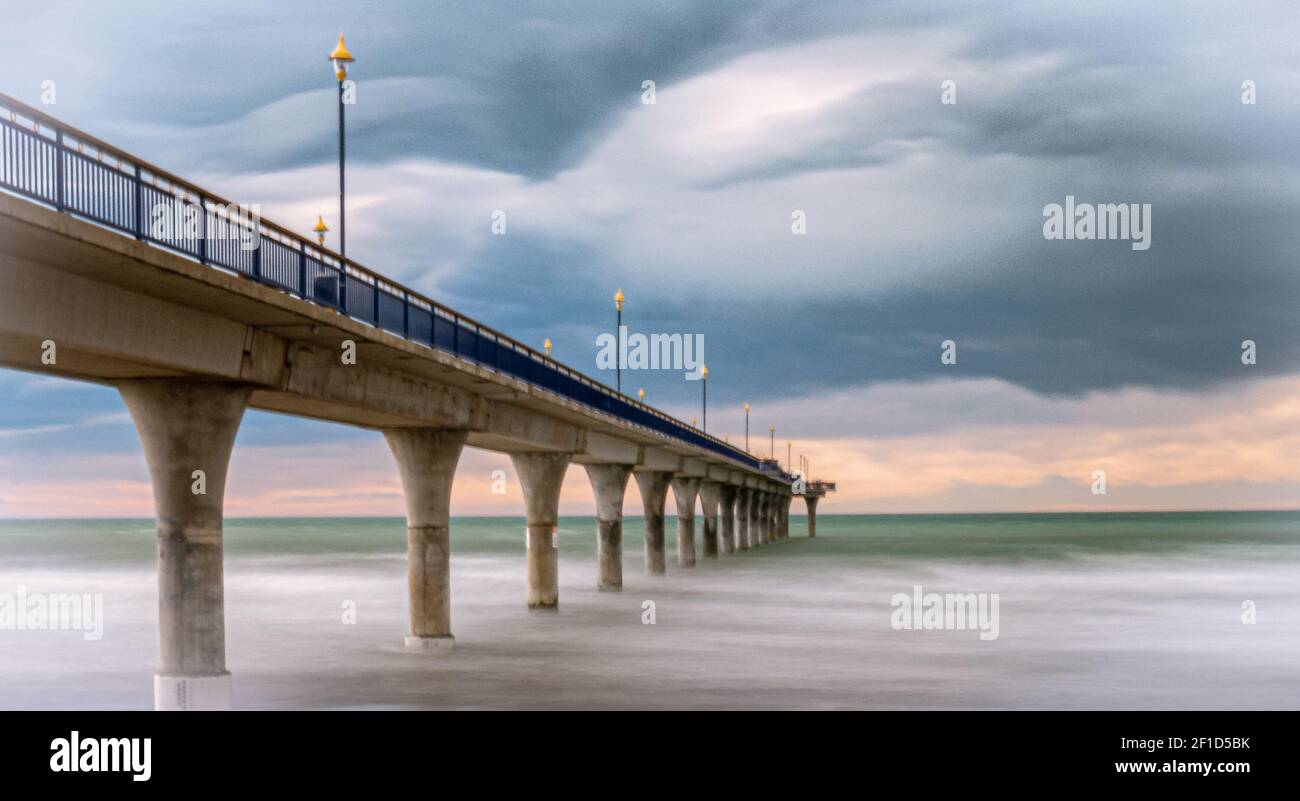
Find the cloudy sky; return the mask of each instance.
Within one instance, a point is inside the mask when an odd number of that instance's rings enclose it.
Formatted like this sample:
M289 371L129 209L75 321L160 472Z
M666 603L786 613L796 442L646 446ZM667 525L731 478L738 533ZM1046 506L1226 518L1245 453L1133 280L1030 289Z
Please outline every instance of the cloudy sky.
M596 335L612 327L614 289L627 293L626 322L634 331L703 334L710 373L710 431L743 437L742 402L753 404L754 450L776 424L778 453L804 454L841 488L827 512L1300 507L1300 194L1294 133L1300 129L1300 10L1292 3L884 3L849 2L683 3L132 3L101 5L3 1L0 90L39 105L45 80L57 88L50 113L306 234L318 211L336 226L336 89L325 57L341 29L356 57L357 104L349 109L349 255L535 346L550 336L558 358L596 376ZM151 515L143 454L115 390L0 370L0 516ZM232 462L228 514L402 514L396 471L378 433L249 412ZM1084 203L1151 203L1151 249L1138 252L1122 241L1046 241L1042 210L1069 195ZM473 451L463 461L452 513L519 514L519 494L491 495L491 473L509 460ZM625 376L651 402L686 419L698 413L699 385L668 371ZM590 512L590 490L576 468L565 491L563 512ZM1106 470L1108 494L1091 493L1093 470ZM492 235L493 211L506 212L507 234ZM956 364L940 363L943 341L956 342ZM1256 342L1257 364L1241 363L1245 339ZM1255 82L1256 103L1241 102L1245 80ZM942 103L944 81L955 82L956 103ZM806 217L806 235L791 232L796 210ZM655 103L642 102L646 81L655 81Z

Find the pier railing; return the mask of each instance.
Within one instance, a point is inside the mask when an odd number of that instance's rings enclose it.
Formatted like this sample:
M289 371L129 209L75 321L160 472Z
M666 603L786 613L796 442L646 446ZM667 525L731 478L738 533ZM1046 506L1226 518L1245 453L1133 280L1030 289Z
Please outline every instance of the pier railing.
M735 447L614 390L512 338L384 277L275 223L247 213L246 209L131 155L0 92L0 189L29 199L214 267L230 271L427 347L441 350L482 367L510 376L636 426L718 454L757 470L760 460Z

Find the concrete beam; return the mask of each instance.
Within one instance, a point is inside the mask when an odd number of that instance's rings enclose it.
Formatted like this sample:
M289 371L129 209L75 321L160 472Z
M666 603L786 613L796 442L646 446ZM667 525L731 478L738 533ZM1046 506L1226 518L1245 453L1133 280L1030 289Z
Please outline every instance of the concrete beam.
M638 471L661 472L667 472L676 473L680 471L682 464L682 457L664 448L653 446L642 446L636 468Z
M585 464L609 464L636 465L640 458L640 446L631 441L594 431L583 431L574 458L575 462Z
M687 457L682 459L681 469L678 472L683 475L695 478L706 478L708 475L708 464L704 459Z

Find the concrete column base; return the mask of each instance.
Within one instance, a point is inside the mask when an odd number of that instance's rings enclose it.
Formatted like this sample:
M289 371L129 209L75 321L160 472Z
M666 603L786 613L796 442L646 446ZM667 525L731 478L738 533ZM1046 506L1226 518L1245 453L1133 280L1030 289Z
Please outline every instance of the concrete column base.
M557 527L552 525L528 525L526 531L527 604L530 610L558 610L558 550Z
M454 636L450 635L434 636L408 636L404 640L405 648L409 651L417 652L450 653L454 648Z
M174 676L154 675L154 710L159 711L227 711L232 709L232 682L231 673L213 676Z

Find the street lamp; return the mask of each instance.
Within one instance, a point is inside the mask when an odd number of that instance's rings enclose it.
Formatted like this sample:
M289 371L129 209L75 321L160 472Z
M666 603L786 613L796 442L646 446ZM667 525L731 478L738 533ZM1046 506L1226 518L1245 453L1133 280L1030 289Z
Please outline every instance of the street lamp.
M696 417L692 417L692 419L691 424L693 428L697 428L698 426L699 419Z
M638 397L641 402L644 403L645 391L643 388L638 388L637 393Z
M614 299L616 306L616 339L617 343L616 358L616 387L617 391L621 392L621 375L622 349L621 316L623 304L625 298L620 287L616 292Z
M749 437L749 414L751 408L749 402L744 402L745 420L745 450L748 454L750 452Z
M312 230L316 233L318 245L322 247L324 246L325 235L329 230L324 221L323 216L318 214L318 222L313 226Z
M702 389L702 407L703 431L707 432L707 389L708 369L706 365L701 365Z
M552 349L552 343L548 336L544 343L544 349L548 358L550 358Z
M770 427L771 441L771 449L770 458L774 460L774 437L775 427L774 425Z
M347 77L348 65L355 60L346 46L343 34L340 33L337 45L329 55L339 87L338 113L339 117L339 180L340 254L345 262L340 272L341 277L346 275L345 201L345 191L344 170L345 166L344 83Z

